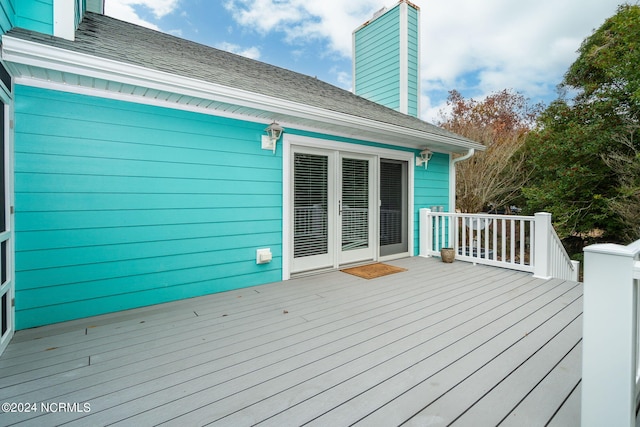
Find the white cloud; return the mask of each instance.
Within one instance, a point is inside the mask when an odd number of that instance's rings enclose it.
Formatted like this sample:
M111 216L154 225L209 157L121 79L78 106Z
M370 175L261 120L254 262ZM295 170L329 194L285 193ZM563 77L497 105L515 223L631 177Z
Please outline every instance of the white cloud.
M284 33L289 43L303 43L308 40L321 39L326 40L331 51L346 57L351 57L351 35L353 30L370 18L373 12L381 7L380 0L326 0L318 1L296 0L228 0L223 4L239 24L263 33L275 31L280 31Z
M137 13L134 6L147 8L157 20L173 12L177 9L180 0L105 0L105 14L118 19L156 30L161 29L155 24L141 18Z
M535 2L514 2L510 0L489 0L481 2L471 2L464 0L430 1L422 11L422 49L421 66L423 88L470 90L482 95L498 90L512 88L530 97L538 97L548 95L560 81L564 73L577 56L576 52L582 40L616 11L618 0L539 0ZM474 78L472 82L465 81L471 74Z
M215 46L219 49L236 54L252 59L260 59L261 53L258 47L241 48L243 47L232 43L224 42Z

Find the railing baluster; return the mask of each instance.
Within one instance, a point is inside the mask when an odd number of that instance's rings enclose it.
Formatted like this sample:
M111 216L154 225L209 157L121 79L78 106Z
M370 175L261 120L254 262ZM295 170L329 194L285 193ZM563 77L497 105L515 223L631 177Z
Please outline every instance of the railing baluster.
M441 234L441 241L442 247L449 247L448 243L446 240L447 225L447 221L448 217L444 216L441 216L442 221Z
M476 241L475 239L476 245L476 252L475 254L476 258L480 258L480 247L482 244L482 231L480 228L480 218L476 218Z
M535 221L530 220L530 226L529 239L530 243L529 248L529 265L533 265L535 261L534 262L535 246L535 237L534 239L535 233L534 229L535 225Z
M490 220L485 218L484 220L483 218L484 224L484 257L485 259L489 259L489 222Z
M492 231L492 255L491 259L495 261L497 260L497 231L498 225L497 223L498 219L497 219L493 222Z
M525 233L524 220L520 219L522 220L519 220L519 225L520 247L520 257L519 264L524 265L524 253Z
M516 262L515 257L515 220L511 219L510 222L510 253L511 263L515 263Z
M462 250L461 254L466 256L467 246L467 234L466 219L462 216L460 217L462 232Z
M437 213L435 217L436 227L434 231L434 239L436 243L435 250L435 251L439 251L441 249L440 238L439 239L440 233L439 233L441 218Z

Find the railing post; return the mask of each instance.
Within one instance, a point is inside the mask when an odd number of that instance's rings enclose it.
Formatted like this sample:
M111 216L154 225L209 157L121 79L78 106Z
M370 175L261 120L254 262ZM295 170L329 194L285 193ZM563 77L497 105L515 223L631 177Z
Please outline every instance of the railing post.
M533 254L534 270L533 276L542 279L550 279L551 277L549 253L550 253L550 240L552 223L551 220L552 217L550 213L540 212L534 215L535 219L534 232L535 245L534 247L535 253Z
M581 422L583 427L600 426L635 426L636 335L636 292L633 278L634 274L635 252L626 247L612 244L591 245L584 249L584 289L582 387Z
M431 257L432 246L433 232L431 217L431 209L427 208L420 208L419 211L419 255L423 257Z
M571 264L573 268L573 271L572 276L570 280L574 281L575 282L579 282L579 276L580 266L580 262L575 260L571 260Z

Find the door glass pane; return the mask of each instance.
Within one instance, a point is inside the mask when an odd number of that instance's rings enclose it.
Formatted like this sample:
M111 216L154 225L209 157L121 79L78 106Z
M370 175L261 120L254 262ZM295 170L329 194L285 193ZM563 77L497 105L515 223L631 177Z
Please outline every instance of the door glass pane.
M366 248L369 246L369 160L342 158L342 193L341 206L342 232L342 251Z
M328 226L327 217L328 195L328 156L294 153L294 258L303 257L328 253Z
M7 231L6 222L6 215L5 211L6 197L5 168L5 160L4 151L5 147L4 132L5 121L4 114L4 103L0 103L1 108L0 109L0 231Z
M395 163L381 162L381 173L380 177L381 193L380 224L380 244L383 245L397 244L402 242L402 220L403 206L402 171L402 163Z
M7 293L4 293L1 298L0 319L0 337L4 336L8 329L8 319L9 311Z
M408 162L381 158L380 170L380 255L384 256L408 252L408 230L407 226L408 204Z
M7 241L5 241L0 244L0 286L5 284L7 280Z

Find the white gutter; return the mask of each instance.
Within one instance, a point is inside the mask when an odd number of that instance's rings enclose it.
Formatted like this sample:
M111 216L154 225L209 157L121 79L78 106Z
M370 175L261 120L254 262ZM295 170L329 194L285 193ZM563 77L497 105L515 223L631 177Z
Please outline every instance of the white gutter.
M468 150L467 154L452 160L450 163L449 178L449 212L455 212L456 208L456 164L463 161L470 159L475 153L475 149L472 148Z
M468 159L472 157L475 153L475 149L473 148L471 148L464 156L457 158L452 161L453 166L455 167L456 164L460 162Z

